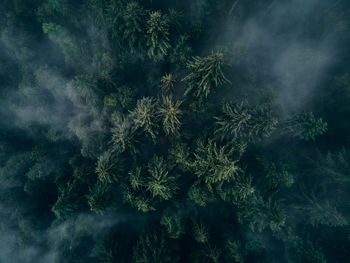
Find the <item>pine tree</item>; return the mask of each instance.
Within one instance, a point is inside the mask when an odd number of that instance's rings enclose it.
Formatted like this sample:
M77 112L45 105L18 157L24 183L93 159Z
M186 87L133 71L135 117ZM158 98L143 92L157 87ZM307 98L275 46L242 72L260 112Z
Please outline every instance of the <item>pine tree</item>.
M285 131L291 134L295 137L298 137L299 139L308 141L310 140L314 141L317 136L321 135L326 132L327 128L327 123L322 120L322 118L317 119L312 112L307 113L303 112L305 113L298 114L294 116L288 120L284 123L283 122L283 127Z
M80 187L77 181L72 181L74 182L69 182L65 185L60 185L58 188L59 195L57 200L53 206L51 210L52 210L58 219L63 220L67 219L69 216L73 215L79 211L83 206L84 200L84 196L80 189L78 188Z
M171 176L167 170L166 164L162 157L154 156L148 164L147 168L149 175L147 179L147 184L146 182L147 189L151 194L153 198L158 197L163 199L168 200L175 194L178 187L176 183L177 176L172 175Z
M163 128L166 134L169 135L178 135L181 125L180 118L183 112L179 109L182 101L178 101L174 102L172 96L163 96L162 98L162 102L159 107L158 111L161 119L163 123Z
M270 136L273 131L276 127L279 121L273 116L271 109L265 106L258 106L254 108L250 108L246 106L242 101L241 103L235 104L231 103L223 105L222 116L218 117L215 117L217 129L215 131L216 134L220 136L221 139L227 139L242 138L251 141L257 140L261 138Z
M237 165L238 159L232 159L239 149L230 145L218 146L216 142L209 139L207 143L201 140L198 140L196 150L194 154L195 158L193 164L194 173L208 185L214 184L220 182L225 181L229 182L233 180L243 170Z
M212 52L210 56L204 58L198 57L194 57L192 61L188 62L187 66L190 72L191 73L182 80L188 83L188 86L185 92L185 95L192 94L196 97L203 97L207 98L214 88L217 88L225 83L229 82L223 73L222 69L224 65L224 54L219 52L217 53Z
M176 78L173 74L169 73L167 74L166 74L162 77L161 81L162 93L164 94L168 94L173 92L174 91L174 87L176 82Z
M98 175L99 180L104 183L109 183L118 182L119 180L121 168L122 164L121 163L114 152L110 150L104 152L98 159L96 170L96 172Z
M133 258L135 263L165 263L169 262L174 263L178 262L179 260L178 256L174 255L174 248L169 246L164 234L162 233L152 231L148 228L145 233L141 235L139 239L133 249Z
M184 233L185 231L185 224L183 216L181 214L180 215L178 210L172 209L166 209L161 217L160 224L164 226L169 236L170 237L176 239L180 238Z
M151 136L154 141L158 132L158 125L157 120L158 122L156 107L156 103L155 99L149 97L145 97L143 98L138 100L137 103L136 108L130 113L136 128L140 128Z
M169 38L169 19L167 15L161 13L161 11L155 11L151 12L147 21L147 36L148 56L156 61L162 60L167 53L170 47Z
M209 240L209 229L207 225L201 220L193 220L193 236L196 241L203 244L208 242Z
M130 116L122 117L116 117L114 121L114 126L112 129L112 137L113 149L118 153L122 153L126 151L128 151L135 155L139 152L136 146L138 142L138 141L136 137L136 131L135 129L133 120L131 116L129 115Z
M98 181L91 189L90 187L89 193L87 196L88 203L90 207L90 210L100 214L104 214L103 213L112 202L112 190L110 185L105 183L102 183Z

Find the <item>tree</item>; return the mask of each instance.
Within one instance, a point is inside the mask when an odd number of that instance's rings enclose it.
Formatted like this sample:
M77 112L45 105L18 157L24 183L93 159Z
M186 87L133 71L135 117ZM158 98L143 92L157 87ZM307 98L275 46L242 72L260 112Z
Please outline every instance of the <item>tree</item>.
M263 137L267 137L271 135L271 134L278 124L278 120L273 116L271 109L265 106L258 106L254 108L250 108L246 106L243 102L235 104L233 103L224 104L222 110L222 116L218 117L215 117L217 129L216 128L215 133L222 139L228 139L241 138L246 139L250 141L259 139Z
M111 185L104 183L102 183L98 181L93 187L89 189L89 193L87 196L88 203L90 207L90 210L100 214L104 214L103 213L106 209L112 202L112 192Z
M78 212L83 206L84 200L84 196L77 181L76 180L72 182L69 182L65 185L61 185L57 188L59 193L58 198L56 202L53 206L51 210L52 210L58 219L63 220L67 219L70 216Z
M168 49L170 48L169 39L169 19L167 15L161 13L161 11L155 11L151 12L147 21L147 36L148 56L156 61L162 60L164 56L168 54Z
M279 201L269 197L265 202L262 197L256 193L245 199L237 205L238 209L238 221L242 224L247 223L251 230L261 232L268 226L272 231L277 231L281 229L285 224L286 220L286 216L284 212L281 208Z
M161 81L162 93L164 94L168 94L173 92L174 91L174 87L176 82L176 78L173 74L169 73L167 74L166 74L162 77Z
M207 57L203 58L199 57L194 57L192 61L188 62L187 67L191 73L182 80L188 83L188 86L185 92L185 96L191 93L196 97L203 97L207 98L210 93L215 88L219 87L225 83L229 82L223 73L222 69L224 65L224 57L223 53L218 52L216 53L212 52L212 54Z
M179 131L181 124L179 117L180 118L183 112L179 109L181 104L181 101L179 101L173 102L172 96L163 96L162 98L162 102L159 107L158 111L163 123L163 128L164 130L167 135L176 135L180 132Z
M109 150L105 152L98 158L98 160L96 170L96 172L98 175L99 180L103 183L109 183L118 182L120 177L120 175L123 165L120 159L116 155L113 151Z
M327 129L327 123L322 120L322 118L316 119L312 112L306 113L305 111L304 113L298 114L283 123L283 127L285 131L291 134L295 137L298 137L299 139L308 141L310 140L314 141L316 137L323 134Z
M176 210L174 209L166 209L161 217L160 224L164 226L169 236L170 237L176 239L180 238L184 233L185 231L185 224L183 216Z
M152 98L148 97L144 97L144 98L138 100L137 103L136 108L131 112L130 113L136 128L140 128L151 136L154 141L159 130L157 130L158 126L157 121L158 121L156 107L156 101Z
M138 142L137 138L136 137L136 130L135 130L133 118L129 115L125 117L116 117L113 122L114 126L112 129L112 137L113 149L118 153L122 153L126 151L130 151L132 154L136 154L139 152L136 146Z
M147 189L151 194L153 198L159 197L165 200L168 200L175 194L178 187L176 183L177 176L170 175L168 171L165 163L163 157L154 156L148 164L147 167L149 176L146 184Z
M139 239L133 249L133 258L135 263L166 263L168 262L175 263L179 261L179 257L174 254L174 248L169 245L165 237L164 233L155 232L147 229L145 233L141 235Z
M259 157L258 160L261 166L264 177L263 176L263 181L264 189L266 189L266 191L270 191L279 190L284 187L290 187L293 185L294 181L293 175L290 174L287 169L288 168L286 164L281 161L274 161L269 158L265 156L261 157Z
M198 140L196 150L194 154L194 159L193 164L194 173L208 185L214 184L220 182L225 181L229 182L233 180L243 170L237 165L238 159L233 159L234 155L239 151L240 144L235 147L230 145L218 146L216 142L209 139L207 143L201 140Z
M196 241L203 244L208 242L209 240L209 229L207 225L201 220L193 220L193 236Z

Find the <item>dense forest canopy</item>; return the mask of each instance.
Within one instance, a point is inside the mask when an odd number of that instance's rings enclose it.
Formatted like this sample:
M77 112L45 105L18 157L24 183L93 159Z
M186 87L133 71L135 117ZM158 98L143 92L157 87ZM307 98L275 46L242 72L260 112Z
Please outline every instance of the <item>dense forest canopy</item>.
M350 262L350 63L350 2L343 0L177 0L1 0L0 12L0 263L105 263L128 262L145 263L190 262L243 263L252 262L338 263Z

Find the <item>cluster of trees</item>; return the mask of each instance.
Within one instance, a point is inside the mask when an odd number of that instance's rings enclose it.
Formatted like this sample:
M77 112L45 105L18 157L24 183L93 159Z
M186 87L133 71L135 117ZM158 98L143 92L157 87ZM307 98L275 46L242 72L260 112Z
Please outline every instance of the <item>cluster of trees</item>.
M53 250L54 262L99 262L103 263L126 262L148 263L183 262L346 262L349 256L350 237L348 233L350 216L349 199L350 175L349 126L335 122L346 122L349 96L348 66L340 64L336 77L331 76L318 95L305 107L282 114L277 96L268 88L269 80L265 78L266 64L259 66L254 75L241 64L247 54L231 46L229 41L219 44L212 41L219 33L214 30L223 23L243 27L249 15L254 15L260 7L266 13L266 1L228 1L210 0L180 1L94 0L80 1L52 0L5 1L1 13L1 42L4 46L4 74L0 73L3 84L2 93L10 112L0 111L0 209L0 229L12 229L16 234L8 253L17 262L39 262L37 256ZM115 222L102 227L96 222L96 229L72 228L72 235L49 236L50 231L67 227L71 222L93 214L98 221L113 217ZM305 31L306 36L327 34L329 27L315 29L320 23L335 20L344 26L350 24L337 8L334 14L312 20ZM28 247L38 252L32 256L25 252ZM350 39L342 39L346 48Z

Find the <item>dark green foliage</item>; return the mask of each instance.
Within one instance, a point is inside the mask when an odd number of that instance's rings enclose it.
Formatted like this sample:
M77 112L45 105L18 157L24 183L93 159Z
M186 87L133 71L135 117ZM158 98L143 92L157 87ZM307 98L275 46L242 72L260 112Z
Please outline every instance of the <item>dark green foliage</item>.
M161 233L153 232L149 229L142 235L141 235L135 246L133 250L133 259L135 263L165 263L170 262L172 263L179 262L177 255L173 253L174 247L170 247L167 243L168 242L164 234L165 233Z
M154 140L158 132L157 118L156 105L155 101L153 98L145 97L141 99L137 101L137 104L134 110L130 113L132 117L135 128L139 128L152 137Z
M224 104L222 111L222 116L218 117L215 117L216 123L217 128L215 132L219 135L221 139L228 138L226 139L235 138L241 138L249 140L255 140L263 137L267 137L271 135L272 131L277 127L278 121L273 115L272 110L265 106L253 108L250 108L245 105L246 104L242 102L235 104Z
M82 204L84 200L84 196L83 196L79 185L77 181L72 181L74 182L69 182L65 185L60 185L58 188L58 198L55 204L53 205L52 210L58 219L63 220L67 218L72 215L76 214L81 208L81 204Z
M187 1L125 0L2 0L0 7L0 99L0 262L115 263L164 263L168 262L201 263L343 263L349 261L350 177L350 92L349 53L350 5L348 1L200 0Z
M97 182L91 189L90 187L89 193L87 196L88 201L87 201L90 207L90 210L99 213L103 213L104 209L105 211L111 203L112 201L112 189L110 185L105 183Z
M180 118L182 114L182 113L181 109L180 111L181 101L176 101L174 102L171 96L162 96L162 101L159 107L159 114L163 124L163 128L164 132L168 135L177 135L179 132L181 124Z
M118 182L122 168L123 165L120 159L113 151L107 151L104 153L98 159L96 170L97 175L98 173L98 178L101 182L106 183Z
M170 48L169 39L169 19L167 15L161 13L161 11L154 11L149 14L149 18L147 20L147 39L148 53L147 51L148 56L156 61L162 60L164 56L168 54L168 49Z
M314 141L316 137L323 134L327 129L327 123L324 122L321 118L317 119L315 117L312 112L308 113L305 113L299 114L286 121L284 124L285 130L289 132L294 136L306 141L310 140Z
M192 93L196 97L203 97L207 98L210 93L216 88L229 81L227 79L223 74L224 58L223 53L217 53L213 53L209 56L204 58L198 57L194 57L192 61L187 64L190 74L185 77L183 81L187 82L188 87L185 92L185 95Z

